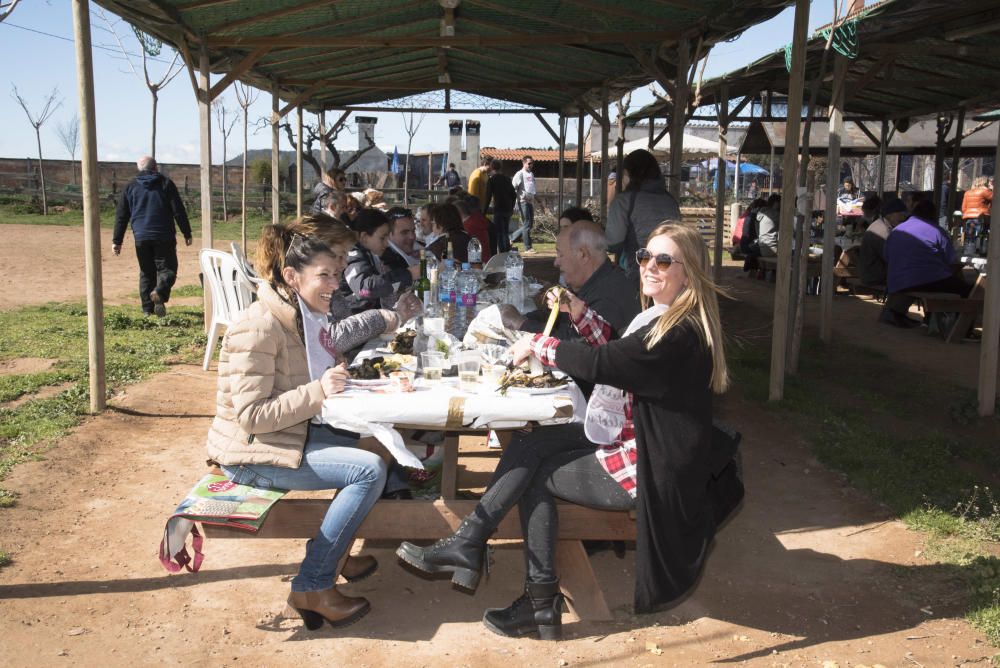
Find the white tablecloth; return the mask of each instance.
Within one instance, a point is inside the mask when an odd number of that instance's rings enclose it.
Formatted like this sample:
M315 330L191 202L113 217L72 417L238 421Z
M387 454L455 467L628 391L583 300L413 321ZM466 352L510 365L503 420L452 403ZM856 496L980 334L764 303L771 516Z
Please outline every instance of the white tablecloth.
M398 424L436 429L457 428L517 428L532 422L555 424L582 420L586 410L586 402L580 389L573 382L564 390L551 394L514 394L502 396L484 386L479 394L460 391L456 379L446 378L434 383L425 383L418 378L414 392L399 393L353 390L328 398L324 403L320 418L331 426L373 436L383 444L402 465L423 468L420 460L407 449L401 436L394 426Z

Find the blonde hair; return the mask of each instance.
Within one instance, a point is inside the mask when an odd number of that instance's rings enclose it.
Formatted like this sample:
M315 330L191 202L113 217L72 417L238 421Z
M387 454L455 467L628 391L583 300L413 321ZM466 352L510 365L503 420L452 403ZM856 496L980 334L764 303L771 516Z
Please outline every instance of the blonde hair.
M989 177L985 176L980 176L975 178L971 185L970 189L975 188L983 188L988 187Z
M647 241L664 234L677 245L686 274L688 283L665 312L658 319L646 337L647 348L651 349L674 327L684 322L690 322L711 354L713 366L711 388L714 393L724 393L730 384L724 348L718 302L718 295L727 295L710 279L708 250L700 234L695 228L676 223L667 222L660 225L651 233ZM641 297L643 309L649 306L651 301L644 293Z

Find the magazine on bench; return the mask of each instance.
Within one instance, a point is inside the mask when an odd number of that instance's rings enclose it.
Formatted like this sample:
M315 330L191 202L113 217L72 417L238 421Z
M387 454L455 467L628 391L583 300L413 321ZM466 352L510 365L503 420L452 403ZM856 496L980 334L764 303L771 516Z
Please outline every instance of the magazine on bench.
M192 572L199 570L203 557L202 549L203 539L195 522L229 527L252 532L258 531L272 505L288 492L278 489L260 489L234 483L223 475L207 474L195 485L168 520L160 546L159 557L162 564L171 572L176 572L184 568ZM190 557L185 546L188 534L193 536L194 558Z

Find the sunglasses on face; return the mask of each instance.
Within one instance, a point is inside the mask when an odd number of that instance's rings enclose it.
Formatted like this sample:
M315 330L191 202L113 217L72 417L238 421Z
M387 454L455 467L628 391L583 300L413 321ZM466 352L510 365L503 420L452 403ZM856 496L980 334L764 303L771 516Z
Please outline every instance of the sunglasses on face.
M657 268L664 271L668 269L673 263L683 264L668 253L661 253L654 256L648 249L643 248L636 251L636 261L640 267L645 267L652 258L655 261Z

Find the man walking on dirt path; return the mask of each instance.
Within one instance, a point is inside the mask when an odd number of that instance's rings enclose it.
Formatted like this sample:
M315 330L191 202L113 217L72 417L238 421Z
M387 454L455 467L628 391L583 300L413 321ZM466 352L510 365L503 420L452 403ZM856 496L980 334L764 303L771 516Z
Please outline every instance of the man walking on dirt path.
M117 206L112 250L115 257L120 254L127 224L131 221L140 273L139 284L140 297L144 314L165 317L171 289L175 282L178 266L175 223L180 229L188 246L192 245L192 231L183 202L174 183L159 172L155 158L144 156L137 161L139 173L123 190Z

